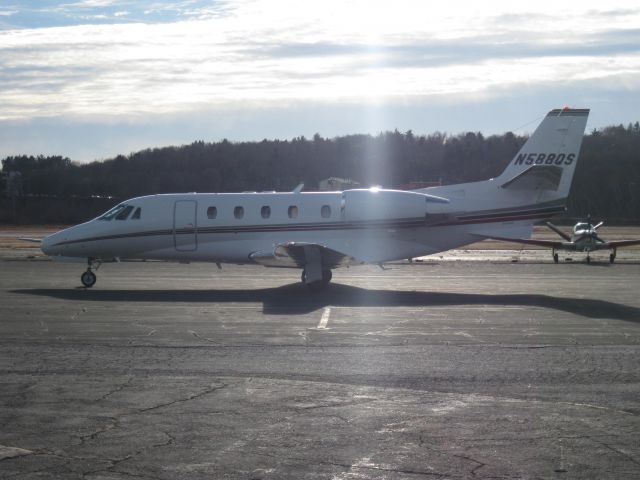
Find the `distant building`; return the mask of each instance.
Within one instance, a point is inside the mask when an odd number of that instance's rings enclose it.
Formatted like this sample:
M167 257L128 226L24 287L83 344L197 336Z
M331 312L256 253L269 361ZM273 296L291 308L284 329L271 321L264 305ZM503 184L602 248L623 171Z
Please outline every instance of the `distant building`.
M400 185L398 188L400 190L413 190L432 187L442 186L442 179L435 181L423 181L421 180L411 181L405 184Z
M336 177L330 177L319 182L319 191L340 191L359 187L361 185L359 183L350 179L344 179Z

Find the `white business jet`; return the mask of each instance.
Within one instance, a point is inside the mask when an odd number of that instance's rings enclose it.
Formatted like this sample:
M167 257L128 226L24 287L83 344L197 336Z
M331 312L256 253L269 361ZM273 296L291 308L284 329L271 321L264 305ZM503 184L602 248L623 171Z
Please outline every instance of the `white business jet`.
M84 287L92 287L96 281L95 269L103 262L140 259L153 259L185 262L200 261L216 263L258 264L270 267L289 267L302 269L302 282L312 288L321 288L331 280L333 269L348 265L375 264L433 254L491 237L529 238L533 224L564 211L577 161L589 110L564 108L550 111L500 176L491 180L408 191L389 190L380 188L347 190L340 192L302 192L300 187L292 192L272 193L198 193L152 195L127 200L95 219L48 236L41 243L42 252L59 260L86 259L89 266L80 278Z

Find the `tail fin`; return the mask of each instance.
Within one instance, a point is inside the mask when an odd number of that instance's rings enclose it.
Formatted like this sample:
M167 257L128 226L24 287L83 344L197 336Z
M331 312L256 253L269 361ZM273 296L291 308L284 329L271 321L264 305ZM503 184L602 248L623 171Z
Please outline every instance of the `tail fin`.
M500 176L495 179L502 187L512 189L523 188L544 191L546 200L564 199L568 196L576 166L589 112L589 109L565 109L555 109L549 112L541 123Z

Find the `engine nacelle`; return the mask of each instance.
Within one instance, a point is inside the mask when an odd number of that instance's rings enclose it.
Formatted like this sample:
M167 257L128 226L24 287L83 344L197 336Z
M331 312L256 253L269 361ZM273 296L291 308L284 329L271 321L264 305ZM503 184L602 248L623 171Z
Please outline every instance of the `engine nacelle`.
M369 189L359 189L347 190L342 193L341 212L344 220L348 221L402 219L424 218L426 214L443 213L443 208L449 201L445 198L409 191L379 189L373 188Z

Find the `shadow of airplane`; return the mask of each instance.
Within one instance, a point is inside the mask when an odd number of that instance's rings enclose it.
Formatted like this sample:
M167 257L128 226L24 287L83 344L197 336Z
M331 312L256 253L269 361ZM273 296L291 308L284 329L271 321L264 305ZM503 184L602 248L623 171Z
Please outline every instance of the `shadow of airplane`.
M524 306L558 310L589 318L624 320L640 324L640 308L594 299L558 297L541 294L488 294L377 290L371 290L340 284L332 284L322 292L311 292L298 283L280 287L252 290L150 290L30 289L13 290L12 293L42 296L71 301L170 303L178 302L189 303L262 303L264 314L289 315L310 313L327 306L342 307L427 307L471 305Z

